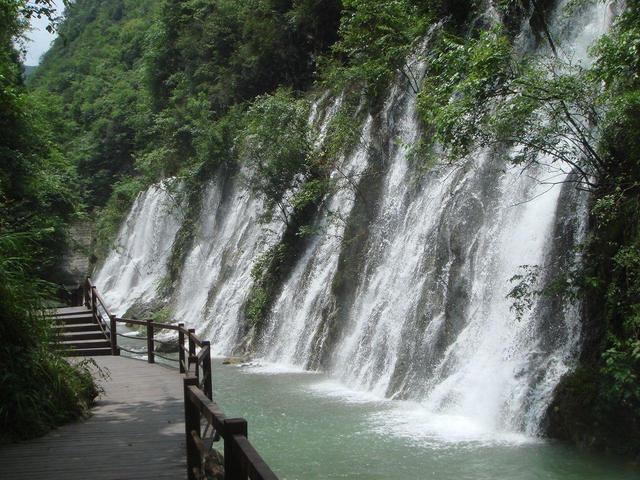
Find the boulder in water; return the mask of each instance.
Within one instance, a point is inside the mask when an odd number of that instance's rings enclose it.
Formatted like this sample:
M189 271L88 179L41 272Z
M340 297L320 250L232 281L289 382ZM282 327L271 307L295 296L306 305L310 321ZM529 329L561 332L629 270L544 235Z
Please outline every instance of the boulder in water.
M226 357L222 362L223 365L240 365L245 363L249 360L248 359L247 357Z

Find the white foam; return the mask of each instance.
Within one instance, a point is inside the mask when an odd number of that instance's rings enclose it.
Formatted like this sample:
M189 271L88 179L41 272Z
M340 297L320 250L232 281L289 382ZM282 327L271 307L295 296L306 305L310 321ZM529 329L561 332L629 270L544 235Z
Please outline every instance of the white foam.
M115 247L111 252L95 276L95 282L113 313L123 316L129 308L137 302L148 302L158 297L157 288L167 272L167 262L171 253L173 242L182 220L182 212L172 192L173 189L179 190L180 186L175 179L168 179L158 184L154 185L138 195L126 219L120 228Z
M307 386L307 391L315 395L319 395L327 397L337 398L346 403L391 403L392 401L368 391L353 389L336 380L329 379Z
M441 414L430 411L418 403L401 401L395 401L392 409L378 412L371 415L369 419L372 431L382 435L391 435L408 439L414 442L436 448L445 448L454 444L458 445L467 444L471 447L501 445L512 445L516 446L525 444L540 443L541 439L514 432L497 430L476 418L460 415Z
M243 373L247 373L268 375L289 374L315 375L317 372L308 371L301 367L297 366L279 363L268 362L259 360L260 361L252 362L241 365Z

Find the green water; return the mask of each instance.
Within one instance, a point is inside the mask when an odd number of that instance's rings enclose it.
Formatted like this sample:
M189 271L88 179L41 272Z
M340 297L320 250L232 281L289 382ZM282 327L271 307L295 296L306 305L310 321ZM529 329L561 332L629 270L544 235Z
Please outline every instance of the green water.
M455 479L494 480L573 479L580 480L603 479L640 479L640 471L618 460L580 452L564 445L506 434L469 439L461 419L442 419L434 423L414 404L381 400L349 392L323 375L297 372L266 373L256 369L222 365L217 358L214 362L214 398L228 416L243 416L249 421L249 438L281 479ZM425 429L436 433L424 434Z

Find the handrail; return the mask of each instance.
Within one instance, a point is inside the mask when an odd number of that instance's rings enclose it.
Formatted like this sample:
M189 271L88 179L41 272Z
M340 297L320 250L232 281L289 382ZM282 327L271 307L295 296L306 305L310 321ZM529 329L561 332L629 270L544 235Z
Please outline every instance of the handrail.
M106 304L106 303L98 291L96 286L92 283L92 288L95 289L95 294L96 298L98 301L102 306L108 316L110 317L112 316Z
M155 332L162 330L178 331L178 360L180 373L185 375L183 380L184 388L185 429L187 452L187 472L189 480L194 480L207 477L206 467L207 451L201 430L201 418L205 420L212 430L211 443L222 437L224 444L224 462L225 480L277 480L277 477L247 439L247 420L240 418L228 419L213 400L211 357L211 346L209 341L201 340L196 334L194 329L187 329L183 323L169 324L155 322L150 319L146 320L124 319L111 314L104 300L91 280L87 278L84 287L83 297L86 306L91 309L94 320L111 340L112 354L119 355L117 324L122 323L146 327L147 359L149 363L155 363ZM102 318L102 314L98 311L98 304L109 318L109 324Z
M175 325L156 322L150 320L142 320L127 319L116 317L116 321L120 323L125 323L135 325L146 326L148 323L150 321L154 328L159 329L165 329L177 331L181 328Z
M247 437L247 421L242 418L227 418L215 402L209 399L194 383L196 379L188 375L184 378L185 406L185 426L187 433L187 456L189 465L195 466L204 464L206 460L203 455L203 442L200 431L200 418L204 417L207 422L224 441L225 479L278 480L276 476L249 441ZM196 467L189 470L189 480L194 480L203 473Z
M119 355L119 350L117 346L115 316L111 314L106 303L98 291L97 287L89 277L85 280L84 289L84 303L91 310L94 320L99 326L105 337L109 338L111 347L112 355ZM109 320L109 324L104 320L98 309L98 304L100 304Z

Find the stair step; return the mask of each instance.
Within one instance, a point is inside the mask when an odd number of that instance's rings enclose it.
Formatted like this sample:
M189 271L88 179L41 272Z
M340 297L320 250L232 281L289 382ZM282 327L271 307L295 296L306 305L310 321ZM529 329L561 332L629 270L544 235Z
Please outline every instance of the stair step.
M82 323L84 324L62 325L58 325L54 326L54 331L59 334L63 333L82 332L102 332L99 325L95 323Z
M67 316L84 315L91 314L91 310L83 306L81 307L72 307L60 308L53 311L47 314L47 316L56 317Z
M64 350L60 351L61 354L68 357L91 356L104 356L111 355L111 348L89 348L85 349Z
M70 348L79 349L90 349L95 348L110 347L110 342L103 337L101 340L74 340L58 342L58 349L63 350L69 350Z
M92 315L86 316L64 317L55 317L55 319L58 324L70 325L79 324L94 323Z
M58 333L57 338L60 342L65 342L81 340L104 340L105 336L103 332L98 329L98 331L93 331L69 332L65 331L65 332Z

